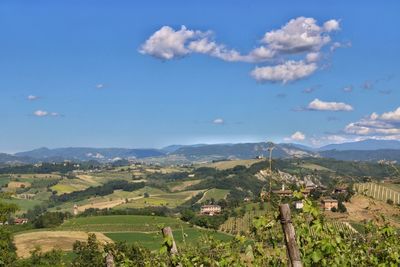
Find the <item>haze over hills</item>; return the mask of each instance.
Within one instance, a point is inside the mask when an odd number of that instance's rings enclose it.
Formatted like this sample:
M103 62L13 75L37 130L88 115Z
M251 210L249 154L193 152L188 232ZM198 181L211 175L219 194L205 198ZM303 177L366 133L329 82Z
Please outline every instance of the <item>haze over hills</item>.
M368 139L366 140L354 142L350 142L338 144L332 144L321 147L317 151L336 150L342 151L347 150L367 150L396 149L400 149L400 142L395 140L382 140Z
M117 148L89 148L79 147L57 148L53 149L45 148L40 148L28 151L11 154L0 153L0 163L24 163L47 162L60 162L65 160L76 161L84 161L95 160L101 162L109 162L121 159L141 159L170 157L177 157L184 159L188 162L207 161L229 159L248 159L260 156L268 157L269 153L269 144L264 142L258 143L216 144L174 145L168 146L161 149L139 149ZM322 157L343 160L377 161L382 159L389 160L400 160L400 142L391 140L367 140L363 141L329 145L318 148L311 148L303 145L287 143L275 144L272 156L275 158L289 158Z

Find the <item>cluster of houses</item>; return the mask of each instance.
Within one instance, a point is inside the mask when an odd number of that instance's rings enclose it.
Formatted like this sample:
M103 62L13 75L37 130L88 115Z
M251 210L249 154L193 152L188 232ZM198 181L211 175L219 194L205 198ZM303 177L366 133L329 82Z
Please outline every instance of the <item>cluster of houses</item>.
M15 218L11 224L17 225L21 225L26 224L28 223L28 219L26 218ZM10 223L7 221L5 222L0 222L0 225L7 225Z
M338 200L331 198L325 198L321 200L322 208L325 210L332 210L332 208L338 209ZM292 197L293 195L293 191L285 188L284 184L283 183L281 190L273 190L272 192L277 195L281 197ZM317 189L317 186L313 184L309 184L311 185L306 185L306 187L300 191L303 195L303 196L307 197L310 196L312 190ZM339 186L335 188L333 192L334 194L347 193L347 187L345 186ZM303 207L303 202L301 201L295 201L294 205L296 209L302 209ZM318 189L322 192L326 192L327 190L328 189L322 186L319 186ZM263 198L266 195L264 191L264 195L260 196Z

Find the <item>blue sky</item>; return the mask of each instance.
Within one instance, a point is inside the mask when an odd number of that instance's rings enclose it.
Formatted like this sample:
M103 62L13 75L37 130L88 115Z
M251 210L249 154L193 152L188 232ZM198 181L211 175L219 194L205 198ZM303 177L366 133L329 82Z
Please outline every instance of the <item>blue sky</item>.
M397 27L400 2L396 1L324 1L227 1L34 1L4 0L0 2L0 152L13 152L40 147L92 146L99 147L160 147L171 144L215 143L259 141L294 142L317 146L322 144L371 138L382 139L400 139L400 93L399 52L400 32Z

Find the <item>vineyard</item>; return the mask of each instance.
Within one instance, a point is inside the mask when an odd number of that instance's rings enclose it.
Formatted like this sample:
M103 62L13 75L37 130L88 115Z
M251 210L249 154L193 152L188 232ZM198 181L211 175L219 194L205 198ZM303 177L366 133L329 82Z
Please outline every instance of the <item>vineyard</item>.
M246 234L250 233L253 226L253 220L258 217L266 215L267 211L258 209L254 210L247 211L241 218L240 216L236 217L231 217L226 220L225 223L220 226L219 230L223 232L235 235L238 234ZM326 227L330 227L336 232L340 232L348 236L359 235L356 229L355 229L348 223L334 220L330 220L325 222ZM280 225L276 224L274 227L274 231L281 231ZM313 234L311 229L310 228L311 234Z
M230 234L234 234L249 233L251 229L254 217L265 215L266 211L260 210L253 210L251 211L247 211L244 215L243 217L231 217L222 224L219 229L220 231L225 232Z
M372 197L375 199L384 201L391 200L396 204L400 204L400 192L389 188L388 187L379 185L375 183L359 183L354 185L354 190L358 192L359 193Z

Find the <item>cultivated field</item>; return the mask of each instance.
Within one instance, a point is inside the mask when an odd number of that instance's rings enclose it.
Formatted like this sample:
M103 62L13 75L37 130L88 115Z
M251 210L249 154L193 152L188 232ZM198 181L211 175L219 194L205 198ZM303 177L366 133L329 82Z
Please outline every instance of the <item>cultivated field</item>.
M220 161L203 165L201 166L211 167L215 168L219 170L223 170L232 168L239 165L250 167L252 164L263 161L265 159L248 159L246 160L234 160Z
M213 188L206 191L203 196L198 202L199 203L201 203L205 201L213 199L216 201L220 200L221 199L225 199L228 194L229 194L230 190L220 189Z
M114 241L125 241L128 243L136 243L149 249L154 250L160 249L163 241L162 235L160 231L156 232L147 233L137 232L127 232L109 233L105 233L106 236L110 238ZM232 236L214 231L202 230L195 228L185 228L181 229L177 229L173 231L174 238L178 246L197 245L201 244L201 238L206 235L210 235L219 240L223 241L227 241L233 238Z
M29 257L31 252L34 248L38 246L44 251L49 251L54 248L56 249L60 249L64 251L71 251L74 242L78 240L81 241L86 241L88 236L88 232L76 231L38 231L36 232L31 232L19 234L15 235L14 242L17 248L17 252L18 256L23 257ZM112 240L101 233L95 232L96 236L100 242L113 242Z
M354 184L354 189L359 193L364 194L378 200L382 200L386 202L389 198L391 200L396 204L400 204L400 191L396 190L397 189L394 184L390 187L389 188L389 184L387 184L365 183Z

